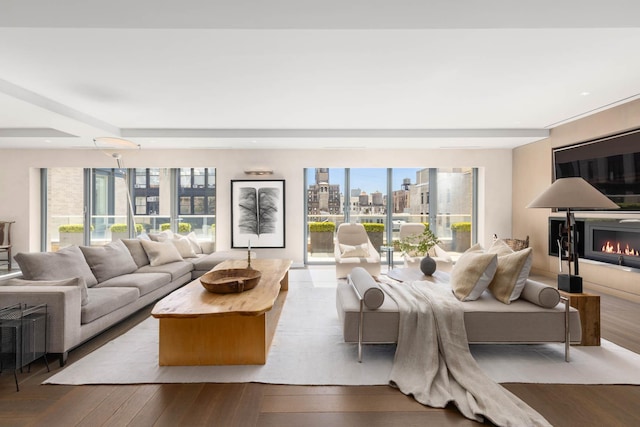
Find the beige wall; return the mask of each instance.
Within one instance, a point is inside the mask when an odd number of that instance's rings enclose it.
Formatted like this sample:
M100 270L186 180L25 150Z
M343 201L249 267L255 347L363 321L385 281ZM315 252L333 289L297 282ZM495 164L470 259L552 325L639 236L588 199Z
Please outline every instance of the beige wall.
M264 166L275 171L273 179L286 179L286 249L258 249L260 257L288 257L300 264L304 258L304 207L303 168L320 167L479 167L479 242L486 244L494 233L504 236L511 234L511 213L509 207L512 203L511 172L511 150L302 150L146 150L122 152L125 167L216 167L218 208L216 245L221 250L230 248L230 207L224 204L230 199L230 179L248 179L243 170ZM0 150L3 166L0 170L0 218L17 220L13 232L15 252L40 250L39 168L54 167L114 167L114 160L102 152L90 150Z
M552 277L558 273L558 258L548 256L548 218L552 213L547 209L527 209L526 205L552 183L552 148L568 145L609 135L640 127L640 99L552 129L548 139L520 147L513 151L513 236L530 236L531 245L534 249L534 272ZM640 284L638 272L624 267L613 266L595 262L586 261L580 263L580 274L585 281L585 286L632 300L640 301ZM597 214L576 213L576 217L640 218L639 214L624 214L618 212Z

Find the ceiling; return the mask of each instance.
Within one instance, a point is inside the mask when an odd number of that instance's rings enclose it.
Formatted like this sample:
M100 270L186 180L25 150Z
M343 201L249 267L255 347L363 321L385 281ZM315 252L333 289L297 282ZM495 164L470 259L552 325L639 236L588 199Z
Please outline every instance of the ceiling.
M640 97L640 23L640 2L633 0L542 0L524 3L507 0L393 0L232 0L109 0L57 0L0 0L0 148L91 148L95 137L118 136L140 144L142 148L394 148L510 148L545 138L552 127Z

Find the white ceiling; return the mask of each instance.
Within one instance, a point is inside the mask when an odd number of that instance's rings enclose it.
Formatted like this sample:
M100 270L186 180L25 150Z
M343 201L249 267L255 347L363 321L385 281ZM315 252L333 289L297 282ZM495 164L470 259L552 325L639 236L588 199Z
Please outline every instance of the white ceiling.
M343 148L347 147L436 148L509 148L544 138L552 126L640 97L640 23L640 3L636 0L542 0L524 3L507 0L393 0L250 0L135 0L57 0L0 0L0 148L60 148L93 147L92 139L99 136L121 136L148 148Z

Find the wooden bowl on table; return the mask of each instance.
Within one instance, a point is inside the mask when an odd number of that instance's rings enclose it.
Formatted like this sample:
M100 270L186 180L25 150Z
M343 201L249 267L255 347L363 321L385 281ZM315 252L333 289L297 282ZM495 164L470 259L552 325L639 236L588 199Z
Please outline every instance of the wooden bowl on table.
M211 271L200 277L200 282L207 291L215 293L238 293L252 289L259 283L261 276L260 271L243 268L238 269L228 269Z

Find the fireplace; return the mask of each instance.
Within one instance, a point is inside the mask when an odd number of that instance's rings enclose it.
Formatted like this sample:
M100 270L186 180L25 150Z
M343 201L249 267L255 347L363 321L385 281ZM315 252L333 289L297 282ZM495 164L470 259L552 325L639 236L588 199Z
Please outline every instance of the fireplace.
M640 222L596 221L585 221L585 235L584 258L595 260L618 265L640 268Z

